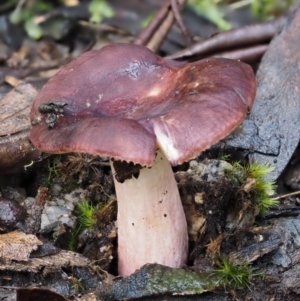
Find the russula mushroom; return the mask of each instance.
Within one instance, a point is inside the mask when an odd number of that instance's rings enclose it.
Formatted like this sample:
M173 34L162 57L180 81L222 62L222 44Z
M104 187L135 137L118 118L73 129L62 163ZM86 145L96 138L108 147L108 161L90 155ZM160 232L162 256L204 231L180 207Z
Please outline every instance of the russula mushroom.
M180 164L194 157L227 135L240 124L253 104L256 87L255 78L251 67L241 62L224 59L208 59L190 63L167 60L155 55L145 47L128 44L112 44L97 50L84 53L59 71L42 89L33 103L31 114L32 128L30 138L35 147L45 152L56 154L72 152L82 152L111 158L118 204L118 267L120 275L129 275L144 264L154 262L173 267L180 267L187 261L188 239L186 220L171 166Z

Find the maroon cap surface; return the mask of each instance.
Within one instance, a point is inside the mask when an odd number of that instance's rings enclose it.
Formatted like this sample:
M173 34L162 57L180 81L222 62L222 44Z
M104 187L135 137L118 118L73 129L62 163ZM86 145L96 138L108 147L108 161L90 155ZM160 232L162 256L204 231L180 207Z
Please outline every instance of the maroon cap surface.
M37 148L48 153L84 152L151 166L154 161L157 144L164 151L169 161L174 165L179 164L195 156L229 134L244 118L253 103L256 89L255 77L251 67L241 62L224 59L207 59L191 63L177 62L160 58L144 47L130 44L111 44L99 50L88 51L61 69L42 89L35 100L31 112L31 120L34 125L29 137ZM52 112L57 117L52 130L46 120L51 112L41 113L41 105L49 105L58 102L63 103L63 114Z

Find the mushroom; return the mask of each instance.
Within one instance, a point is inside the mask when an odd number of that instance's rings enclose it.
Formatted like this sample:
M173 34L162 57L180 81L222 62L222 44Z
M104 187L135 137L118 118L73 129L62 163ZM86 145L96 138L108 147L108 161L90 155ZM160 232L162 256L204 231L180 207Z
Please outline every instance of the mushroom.
M118 203L118 269L120 275L128 275L147 263L157 263L173 267L179 267L186 263L188 250L188 237L186 220L178 190L171 167L189 160L226 136L241 123L253 104L256 87L255 78L251 67L241 62L224 59L207 59L189 63L163 59L144 47L130 44L111 44L100 49L84 53L59 71L42 89L33 103L31 114L32 128L30 138L35 147L44 152L55 154L78 152L110 157Z

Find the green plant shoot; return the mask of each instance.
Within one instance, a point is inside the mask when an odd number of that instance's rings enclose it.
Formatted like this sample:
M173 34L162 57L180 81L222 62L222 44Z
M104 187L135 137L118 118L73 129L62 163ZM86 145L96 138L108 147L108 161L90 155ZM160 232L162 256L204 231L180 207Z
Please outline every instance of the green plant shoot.
M95 211L96 211L95 207L91 205L88 201L84 200L77 204L77 206L80 212L79 215L78 220L79 218L80 227L83 231L83 229L88 229L92 228L95 224L96 221L95 216Z
M222 283L226 287L228 286L234 289L240 289L247 288L249 289L252 281L254 277L261 275L260 273L254 273L250 266L246 263L239 265L234 265L227 257L219 260L216 263L218 267L215 272L219 277L221 285Z
M101 23L104 17L105 18L110 18L114 16L114 11L112 7L104 0L92 0L89 5L89 11L91 15L90 21L96 23Z

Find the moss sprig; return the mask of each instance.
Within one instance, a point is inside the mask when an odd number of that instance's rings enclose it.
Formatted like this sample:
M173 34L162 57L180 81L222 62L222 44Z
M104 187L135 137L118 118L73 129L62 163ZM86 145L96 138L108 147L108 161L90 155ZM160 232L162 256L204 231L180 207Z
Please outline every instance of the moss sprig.
M93 228L96 222L95 214L96 210L96 209L91 203L86 200L83 200L77 204L77 206L79 210L79 215L78 217L81 230L82 229L89 229Z
M228 257L221 258L216 262L217 268L214 272L219 278L219 282L226 287L229 287L235 289L241 289L246 288L250 289L252 282L255 277L261 276L261 272L256 272L250 267L248 263L245 263L240 265L236 265L231 262Z
M248 183L250 179L252 184L247 186L247 191L254 195L255 202L259 212L261 214L265 213L270 207L278 206L279 201L273 198L276 188L275 182L266 180L266 176L273 171L273 167L267 164L262 164L254 163L243 166L238 162L235 162L232 169L229 174L229 177L237 184L245 187L247 182Z

